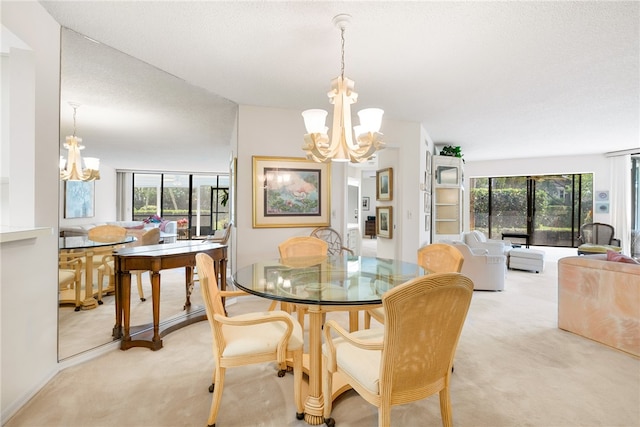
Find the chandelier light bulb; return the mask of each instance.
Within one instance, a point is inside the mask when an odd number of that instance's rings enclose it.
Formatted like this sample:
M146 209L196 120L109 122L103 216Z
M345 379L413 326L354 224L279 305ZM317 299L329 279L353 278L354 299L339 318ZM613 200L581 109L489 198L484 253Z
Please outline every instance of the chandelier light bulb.
M360 123L364 131L373 133L375 132L379 132L381 126L382 118L384 111L378 108L369 108L358 111L358 115L360 120Z
M324 133L327 129L325 125L328 112L324 110L320 109L310 109L302 112L302 114L307 132L308 133Z

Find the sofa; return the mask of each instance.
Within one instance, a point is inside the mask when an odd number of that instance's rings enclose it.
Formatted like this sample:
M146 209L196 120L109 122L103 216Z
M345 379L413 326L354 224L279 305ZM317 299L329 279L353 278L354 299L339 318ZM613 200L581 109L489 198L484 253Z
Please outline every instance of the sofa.
M614 261L606 254L597 255L575 256L563 258L558 261L558 327L562 329L640 357L640 265L627 262Z
M512 247L511 241L503 240L487 239L485 235L479 230L472 230L472 231L463 233L463 242L472 249L486 249L490 255L503 255L507 256Z
M506 255L492 255L485 249L473 249L461 241L442 241L442 243L451 244L463 254L464 258L461 273L471 279L474 284L474 290L503 291L505 286L506 264Z
M110 221L108 222L101 222L69 226L61 226L59 229L60 237L78 236L87 235L90 229L99 225L115 225L123 227L127 230L127 235L133 236L137 238L141 237L148 228L159 227L161 232L161 237L164 243L168 243L175 242L177 237L177 221L165 221L161 223L146 223L142 221Z

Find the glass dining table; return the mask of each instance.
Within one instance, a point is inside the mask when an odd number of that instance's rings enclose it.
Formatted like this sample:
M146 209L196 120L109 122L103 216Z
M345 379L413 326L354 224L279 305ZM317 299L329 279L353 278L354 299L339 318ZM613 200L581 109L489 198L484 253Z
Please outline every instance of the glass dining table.
M96 308L99 302L94 298L93 285L93 271L94 267L93 260L95 254L108 254L114 248L121 245L134 242L136 238L132 236L126 236L120 239L112 241L95 241L91 240L85 235L81 236L59 237L59 248L60 252L73 252L84 259L85 271L85 298L82 304L82 309L87 310Z
M327 257L303 257L284 260L272 260L258 262L240 269L232 276L232 283L238 288L255 295L268 299L304 307L308 311L309 317L308 354L305 358L305 366L309 381L308 395L305 404L305 421L312 425L322 425L324 404L322 389L322 330L323 314L329 311L343 310L347 311L360 310L382 304L381 296L384 292L411 279L425 274L424 270L416 264L390 259L343 255ZM346 383L334 380L333 399L350 388ZM356 325L350 324L350 328L357 327L357 321Z

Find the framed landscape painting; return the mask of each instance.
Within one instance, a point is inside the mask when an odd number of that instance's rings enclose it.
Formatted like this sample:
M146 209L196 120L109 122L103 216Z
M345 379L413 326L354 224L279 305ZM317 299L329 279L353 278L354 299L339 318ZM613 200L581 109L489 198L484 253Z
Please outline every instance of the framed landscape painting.
M392 238L392 231L393 227L392 216L392 206L388 206L384 207L376 207L376 214L377 236L385 238Z
M301 158L290 158L253 156L253 228L316 227L330 225L330 163L318 163Z
M94 205L95 181L65 181L64 200L64 204L65 208L64 215L65 218L85 218L94 216Z
M376 173L376 200L383 201L391 201L393 196L393 172L392 168L385 168L387 169L378 170Z

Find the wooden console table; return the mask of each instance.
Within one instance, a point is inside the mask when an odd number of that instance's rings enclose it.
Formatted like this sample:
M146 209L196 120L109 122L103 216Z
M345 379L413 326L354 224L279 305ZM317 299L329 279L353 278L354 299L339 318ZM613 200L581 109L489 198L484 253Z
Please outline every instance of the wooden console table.
M190 295L193 288L193 269L195 265L195 254L204 252L213 258L216 273L219 278L219 285L222 291L226 289L226 278L227 246L214 243L187 240L168 244L144 246L122 249L114 252L114 264L116 279L115 324L112 335L115 339L122 338L120 349L124 350L134 347L145 347L155 351L162 348L162 337L171 332L192 323L206 319L206 313L204 307L196 310L191 309ZM185 266L185 279L186 301L184 306L187 316L182 320L168 323L160 330L159 320L160 298L160 271L166 269L180 268ZM137 334L135 341L131 338L130 327L131 270L147 270L151 272L153 321L153 330Z

